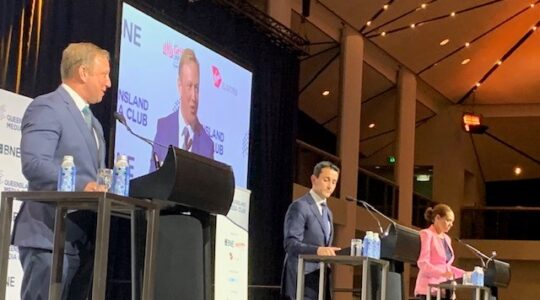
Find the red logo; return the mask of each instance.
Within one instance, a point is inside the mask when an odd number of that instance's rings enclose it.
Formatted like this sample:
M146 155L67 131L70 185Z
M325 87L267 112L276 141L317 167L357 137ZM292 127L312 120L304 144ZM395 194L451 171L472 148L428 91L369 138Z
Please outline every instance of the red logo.
M212 71L214 83L214 85L217 89L218 88L220 87L222 82L222 78L220 74L219 70L216 66L212 66Z

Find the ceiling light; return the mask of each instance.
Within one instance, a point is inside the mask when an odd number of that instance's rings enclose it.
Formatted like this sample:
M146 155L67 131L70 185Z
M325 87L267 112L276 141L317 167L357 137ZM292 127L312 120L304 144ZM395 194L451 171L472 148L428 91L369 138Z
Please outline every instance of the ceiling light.
M467 64L471 61L470 60L469 58L465 59L460 63L463 65Z
M366 24L366 26L370 26L372 23L372 21L368 21Z
M449 39L445 39L441 41L440 44L442 46L443 46L449 43L450 40Z
M382 167L378 166L375 166L375 169L380 169Z
M531 8L535 7L535 5L536 4L532 3L530 5Z
M465 47L469 47L470 45L469 41L468 43L467 41L465 44Z
M450 15L451 17L455 17L456 13L454 12L453 11Z
M475 85L476 87L480 87L481 83L479 82L478 81Z
M424 3L422 5L421 3L421 8L424 9L428 6L426 5L428 4Z
M419 174L417 175L416 176L416 181L421 182L426 182L430 181L430 177L432 177L428 174Z
M386 3L383 7L384 10L387 10L389 7L388 3L387 5Z
M326 90L322 92L323 97L324 96L328 96L330 93L330 91L328 90Z
M538 26L533 26L532 29L534 31L536 31L537 27Z
M386 36L386 32L382 32L381 35L382 36Z
M369 128L371 129L375 127L375 123L371 123L368 125L368 129Z
M496 64L499 65L503 64L502 63L501 59L500 61L499 59Z
M517 166L516 166L513 171L516 176L521 174L523 170L522 169L521 167Z
M414 23L410 25L411 28L415 28L416 25Z

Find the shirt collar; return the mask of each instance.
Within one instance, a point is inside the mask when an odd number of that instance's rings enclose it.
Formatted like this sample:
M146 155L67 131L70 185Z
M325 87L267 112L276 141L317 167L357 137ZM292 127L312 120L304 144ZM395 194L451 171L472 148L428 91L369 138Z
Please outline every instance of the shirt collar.
M326 204L326 199L321 197L312 189L309 192L311 196L312 196L316 203L316 204L321 205L322 203Z
M191 126L187 124L183 118L180 106L178 111L179 115L179 123L180 133L182 133L183 129L183 128L187 128L189 132L191 138L193 138L194 134L194 131L192 127L191 129ZM181 106L181 103L180 104Z
M79 111L82 111L84 108L89 106L88 104L79 94L66 84L64 83L62 83L62 87L64 88L74 101Z

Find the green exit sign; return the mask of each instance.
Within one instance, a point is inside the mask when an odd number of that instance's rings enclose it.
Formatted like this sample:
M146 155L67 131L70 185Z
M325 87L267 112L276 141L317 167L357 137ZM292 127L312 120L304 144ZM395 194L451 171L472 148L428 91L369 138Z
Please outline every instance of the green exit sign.
M388 156L387 159L387 163L391 165L395 164L396 162L396 157L394 156Z

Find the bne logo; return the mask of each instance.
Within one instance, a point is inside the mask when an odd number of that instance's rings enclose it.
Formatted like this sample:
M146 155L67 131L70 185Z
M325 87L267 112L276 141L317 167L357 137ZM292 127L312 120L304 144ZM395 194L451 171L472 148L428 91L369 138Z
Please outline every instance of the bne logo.
M139 47L141 46L141 35L142 31L141 27L125 19L124 18L123 23L122 37L125 38L131 43Z
M218 88L221 86L222 81L222 77L221 77L219 69L215 66L212 66L212 71L214 83L214 85L217 89Z

